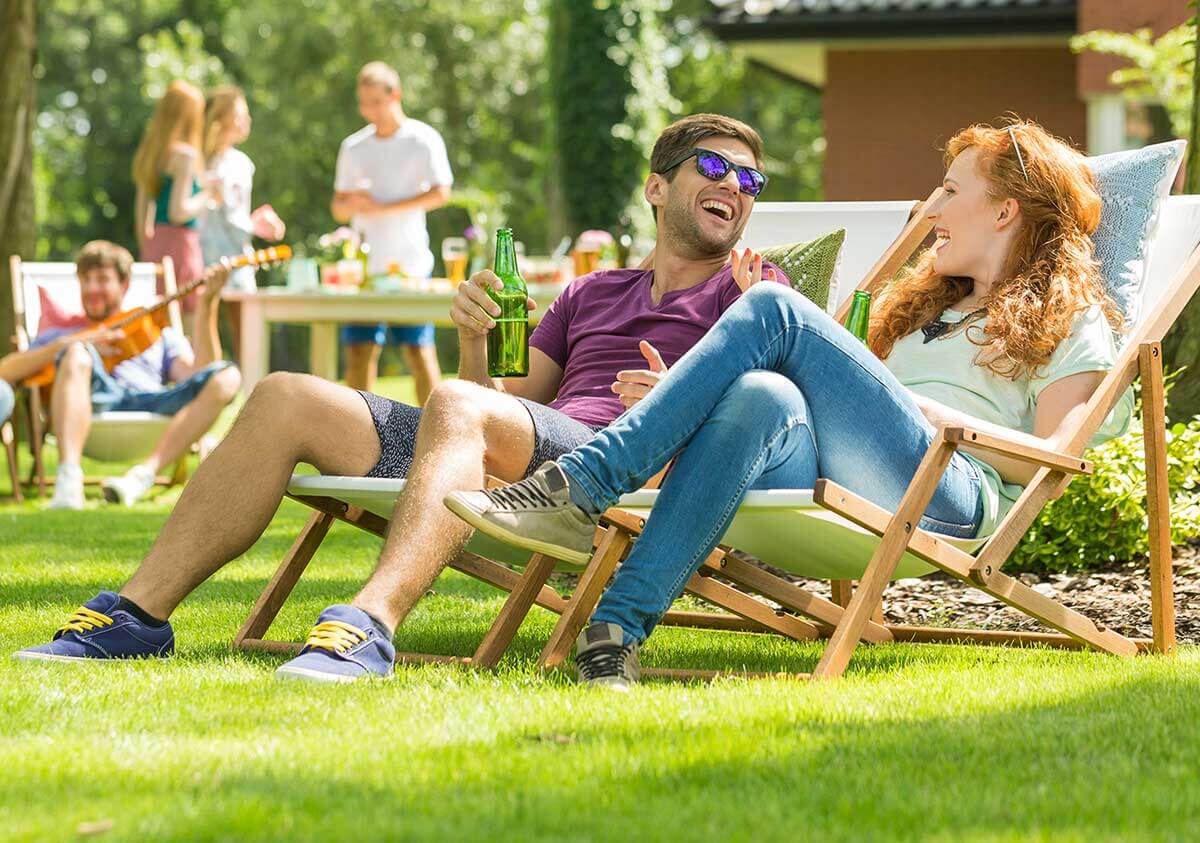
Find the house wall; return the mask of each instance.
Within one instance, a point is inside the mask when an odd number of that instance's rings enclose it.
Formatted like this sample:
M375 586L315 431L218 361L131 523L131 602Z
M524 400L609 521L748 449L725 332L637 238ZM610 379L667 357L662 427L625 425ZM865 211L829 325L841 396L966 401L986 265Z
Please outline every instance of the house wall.
M834 200L907 199L923 198L942 181L942 146L959 129L974 122L992 122L1009 112L1040 122L1051 131L1082 146L1086 143L1086 107L1077 97L1077 59L1066 45L1022 48L886 50L829 50L823 100L826 146L824 166L825 199Z
M1078 31L1082 33L1100 29L1122 32L1132 32L1140 28L1150 28L1156 37L1188 19L1187 0L1142 0L1119 2L1112 0L1078 0ZM1079 55L1078 91L1080 98L1114 91L1108 80L1112 71L1126 64L1123 60L1096 53L1087 52Z

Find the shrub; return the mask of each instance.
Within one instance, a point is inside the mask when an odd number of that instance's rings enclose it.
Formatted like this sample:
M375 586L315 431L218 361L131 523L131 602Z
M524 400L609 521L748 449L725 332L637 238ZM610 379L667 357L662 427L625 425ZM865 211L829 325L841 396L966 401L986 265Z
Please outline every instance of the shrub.
M1076 477L1062 497L1048 504L1012 556L1006 571L1069 571L1094 567L1107 562L1129 560L1149 552L1144 443L1139 401L1129 430L1123 435L1091 450L1088 456L1094 463L1094 474ZM1175 544L1200 536L1200 415L1186 423L1176 423L1168 428L1168 470L1172 523L1172 539Z

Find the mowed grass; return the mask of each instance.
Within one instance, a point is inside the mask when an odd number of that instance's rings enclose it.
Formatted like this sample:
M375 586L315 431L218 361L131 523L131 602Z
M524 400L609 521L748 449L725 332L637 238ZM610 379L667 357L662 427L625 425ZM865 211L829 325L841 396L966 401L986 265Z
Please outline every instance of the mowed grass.
M100 840L770 840L1077 841L1192 840L1200 826L1200 733L1200 650L1187 647L1174 659L975 647L898 645L860 649L845 680L814 685L790 680L723 680L710 685L647 683L626 697L576 687L565 674L542 675L532 667L554 617L536 608L498 672L479 674L444 666L402 668L393 680L333 688L278 682L270 673L284 658L231 651L230 640L306 517L303 507L286 502L259 544L199 589L174 615L178 655L159 663L40 665L9 660L8 652L46 640L72 609L102 588L119 587L145 551L178 495L169 492L134 508L47 514L34 505L0 504L0 840L69 841L98 830ZM646 664L805 671L815 664L820 648L759 636L663 629L644 648ZM471 650L502 603L499 593L454 572L443 575L397 636L398 647L446 653ZM348 599L372 567L378 541L345 527L335 527L270 634L299 641L324 605Z

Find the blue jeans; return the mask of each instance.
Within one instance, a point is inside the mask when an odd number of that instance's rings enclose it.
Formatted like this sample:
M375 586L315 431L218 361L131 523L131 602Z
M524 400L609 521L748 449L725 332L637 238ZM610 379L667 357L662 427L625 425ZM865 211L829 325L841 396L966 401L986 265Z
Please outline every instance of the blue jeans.
M15 405L15 396L12 388L5 380L0 380L0 424L3 424L10 416Z
M93 361L91 388L92 407L95 412L116 411L138 411L173 416L194 400L214 373L233 365L230 361L217 361L196 372L185 380L154 391L131 390L114 378L105 368L102 358L94 346L88 345Z
M678 454L642 534L598 606L592 622L617 623L628 641L644 641L726 530L747 490L766 488L812 488L818 476L829 479L883 507L895 510L936 432L908 391L863 344L807 299L782 285L764 283L752 287L674 367L646 398L587 443L557 460L572 482L573 497L579 493L601 512L625 493L637 489ZM969 460L955 453L920 524L940 534L974 537L982 520L980 477Z

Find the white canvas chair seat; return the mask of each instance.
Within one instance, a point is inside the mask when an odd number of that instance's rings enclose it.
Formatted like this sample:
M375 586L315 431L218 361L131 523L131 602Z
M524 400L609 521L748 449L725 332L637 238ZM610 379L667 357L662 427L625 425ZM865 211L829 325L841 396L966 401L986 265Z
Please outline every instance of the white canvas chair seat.
M849 580L860 578L879 539L874 534L837 516L814 501L812 490L756 490L748 493L721 541L791 574L818 579ZM400 479L363 478L296 474L288 485L289 496L327 496L389 519L405 481ZM524 566L532 555L476 532L466 550L508 565ZM648 515L660 491L645 489L623 496L617 506L625 511ZM905 554L893 578L917 577L932 572L934 568L911 554ZM945 541L970 554L979 548L984 540L941 537ZM577 571L582 567L558 560L558 569Z
M172 418L166 415L136 411L109 411L94 414L91 428L84 446L84 454L90 458L104 462L120 462L137 461L145 458L152 452Z
M19 351L27 350L41 330L55 328L56 324L43 325L43 299L59 313L75 316L80 313L79 286L75 264L70 262L26 262L13 255L10 260L15 320L17 328L16 347ZM151 453L171 420L170 416L144 412L110 411L95 414L83 451L87 457L104 462L118 463L139 461ZM129 286L122 304L122 310L148 305L157 300L159 280L167 294L174 293L176 286L171 259L165 258L162 264L135 262L132 266ZM46 483L41 456L41 448L46 422L43 418L42 397L33 389L30 399L30 448L34 455L34 478L41 493ZM170 326L182 335L182 315L177 301L167 306ZM173 477L180 478L186 475L178 469Z

